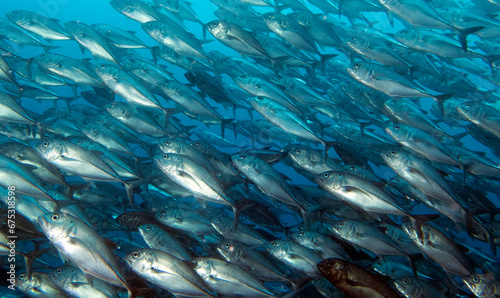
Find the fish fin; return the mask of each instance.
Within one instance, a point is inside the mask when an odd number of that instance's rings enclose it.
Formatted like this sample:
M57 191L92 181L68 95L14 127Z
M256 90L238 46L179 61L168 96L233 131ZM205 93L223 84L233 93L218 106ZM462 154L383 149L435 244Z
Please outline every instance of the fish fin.
M424 214L422 215L411 215L410 217L415 229L419 240L423 245L424 237L422 229L422 224L425 222L433 220L441 216L438 214Z
M466 52L468 51L467 48L467 40L466 40L468 35L476 32L481 30L485 28L484 26L475 26L477 27L472 27L464 29L461 29L457 30L459 34L458 35L459 41L463 50Z
M52 246L47 248L33 251L27 254L19 253L20 254L24 257L26 268L26 275L29 281L30 280L31 280L32 269L32 265L35 259L49 251L53 248Z

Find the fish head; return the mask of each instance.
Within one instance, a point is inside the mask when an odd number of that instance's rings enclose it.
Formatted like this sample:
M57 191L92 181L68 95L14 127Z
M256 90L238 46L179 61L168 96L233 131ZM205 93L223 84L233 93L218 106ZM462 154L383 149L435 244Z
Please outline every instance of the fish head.
M167 153L172 153L181 154L182 148L186 145L184 143L180 141L175 139L170 138L168 139L160 140L158 145L162 152Z
M403 294L408 296L413 296L412 293L415 293L415 288L418 287L418 280L411 276L403 276L393 281L394 285L397 289L399 291Z
M21 143L13 142L9 142L0 145L0 153L10 157L14 158L14 156L22 156L22 151L24 151L23 145Z
M217 250L221 256L229 262L233 261L233 262L237 260L242 254L242 247L241 243L231 240L227 241L223 241L217 246Z
M311 161L311 157L312 153L311 149L305 146L298 145L293 147L287 152L289 157L296 163L300 165L306 164L307 163Z
M210 258L203 257L199 257L194 259L193 264L194 270L201 276L210 276L212 273L213 268L211 263Z
M157 21L149 21L142 24L141 23L141 28L149 35L154 38L160 36L162 32L161 28L161 24Z
M135 56L131 55L128 55L121 58L120 61L123 67L127 70L133 70L139 67L141 60L139 59Z
M357 62L346 68L347 72L354 78L361 80L368 78L370 75L371 69L370 64L361 62Z
M85 31L86 25L82 23L79 21L70 21L63 24L68 33L74 37L77 38L81 38L85 37Z
M51 242L56 242L63 239L69 237L69 234L72 233L75 227L74 221L75 219L69 215L62 213L46 213L38 217L38 222L41 227L43 232Z
M333 258L321 261L317 266L322 275L328 279L331 283L336 284L344 282L347 278L348 272L348 266L346 265L346 261L339 259Z
M254 96L256 97L251 97L247 99L250 104L251 104L253 108L260 112L270 108L272 108L274 102L272 99L262 96Z
M308 27L310 26L310 19L311 15L306 13L307 12L295 11L287 14L286 16L296 21L301 25L307 28Z
M263 21L268 25L274 22L278 22L279 20L279 13L275 12L267 12L269 13L264 13L262 16Z
M403 140L404 138L407 134L407 130L406 130L404 125L402 124L395 124L393 125L387 126L385 129L386 133L393 138L393 139L397 141L399 140Z
M215 230L221 234L223 234L231 230L233 225L233 224L232 220L225 216L221 215L222 216L218 216L211 221L211 225L213 226Z
M384 108L392 114L396 114L399 110L400 105L401 103L398 99L390 98L384 102Z
M27 275L23 273L16 276L15 281L16 279L16 288L26 293L32 291L33 289L36 285L35 272L34 272L31 277L31 281L30 278L29 280Z
M467 102L460 103L456 108L459 113L468 118L474 118L478 116L480 114L481 110L481 105L479 102L469 101L465 101Z
M275 240L265 245L265 247L269 252L271 254L275 257L279 259L279 258L287 255L288 253L288 246L287 241L283 240Z
M179 210L175 209L172 209L167 207L158 211L155 215L155 217L158 221L167 226L170 226L182 220L182 215L181 215Z
M58 140L53 140L49 141L47 140L37 144L35 147L39 154L48 161L50 161L54 160L58 158L63 154L64 148L64 144L62 141Z
M63 56L56 54L48 53L44 53L39 55L34 58L34 62L44 69L56 69L60 68L60 62L65 59L64 58Z
M219 38L223 38L227 36L229 30L229 26L228 22L221 20L217 20L207 23L207 28L208 30L214 37Z
M290 240L302 245L307 243L311 243L314 242L314 234L310 232L302 230L301 230L290 235Z
M406 153L401 150L394 148L395 149L391 149L381 152L381 156L388 165L392 167L400 167L406 165L408 157Z
M154 256L149 249L139 249L134 251L133 251L128 254L124 257L125 262L136 272L140 274L141 273L146 272L151 270L154 260Z
M14 10L6 14L7 18L12 22L20 26L21 27L23 27L31 22L31 17L34 14L27 11L21 10ZM39 15L37 16L41 17L43 16Z
M170 172L174 171L179 168L182 164L182 160L181 157L175 154L169 153L165 153L167 154L162 154L155 157L154 159L156 164L158 168L164 172Z
M361 35L355 34L351 36L350 37L346 42L351 48L356 49L363 49L367 47L369 42L370 41L366 38L362 38L364 37Z
M114 102L103 105L103 109L106 111L115 118L120 117L126 116L126 111L127 111L125 103L117 102Z
M140 233L143 237L144 238L149 238L153 235L157 234L158 230L159 232L159 227L155 225L151 224L145 224L138 227L139 234Z
M58 285L60 286L64 286L65 284L83 282L87 282L83 272L79 268L70 266L63 266L61 267L55 268L50 274L51 279Z
M350 237L356 233L357 229L356 222L349 220L343 220L335 222L330 226L328 228L329 232L333 235L337 237L343 238L347 238Z
M340 172L332 171L327 171L316 176L315 179L316 183L326 190L331 190L333 191L338 189L342 187L345 183L346 177L345 179L344 173Z
M463 280L472 293L478 297L493 297L497 289L493 283L495 279L493 274L489 272L485 274L473 274L469 276L464 277Z
M417 38L418 40L418 36L416 32L416 31L408 29L404 28L406 29L403 29L394 34L393 36L397 41L402 43L403 44L409 44L413 43Z

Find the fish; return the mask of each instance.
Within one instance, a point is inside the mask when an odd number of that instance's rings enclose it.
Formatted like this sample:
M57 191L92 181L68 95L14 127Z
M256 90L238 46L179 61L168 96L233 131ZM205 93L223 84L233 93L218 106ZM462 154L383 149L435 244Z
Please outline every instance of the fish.
M15 253L26 261L16 263L18 295L111 297L166 296L194 297L245 296L369 297L422 296L495 296L499 271L496 253L500 239L498 213L500 154L498 127L499 48L495 39L499 35L498 0L450 1L393 0L305 1L277 0L213 0L209 2L177 0L111 0L99 5L85 4L90 10L67 10L77 6L42 4L36 9L21 1L10 3L0 23L0 159L0 261L3 273L11 269L9 240L16 239ZM338 262L350 270L349 275L321 268L320 264ZM59 221L72 222L76 229L54 224ZM346 281L333 279L345 275Z
M352 297L399 297L383 280L380 276L375 275L356 265L347 261L339 259L328 259L320 262L317 266L322 275L335 286L339 288L345 295Z
M125 256L125 261L132 270L150 282L155 284L176 295L183 295L193 297L213 297L211 290L199 275L189 266L181 260L167 253L151 249L142 249L132 252Z
M107 281L115 285L126 288L130 297L132 294L132 290L124 278L121 268L116 260L114 255L104 241L104 240L94 229L78 219L66 214L47 213L39 217L38 221L44 233L57 248L61 255L78 265L81 270L85 273Z
M255 297L273 297L274 295L260 282L248 273L237 266L233 264L219 259L202 257L195 258L196 265L194 269L206 282L214 291L228 295L233 294L244 295Z
M26 10L14 10L6 14L7 18L15 24L26 30L36 34L47 40L68 40L72 39L71 35L64 29L64 27L58 24L59 20L49 18L40 14Z

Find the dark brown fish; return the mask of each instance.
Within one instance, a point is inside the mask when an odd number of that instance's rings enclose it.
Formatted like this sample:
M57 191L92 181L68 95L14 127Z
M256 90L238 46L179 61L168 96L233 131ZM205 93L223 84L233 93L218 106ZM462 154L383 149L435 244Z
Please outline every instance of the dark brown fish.
M368 298L374 298L378 297L383 298L397 298L398 296L381 278L350 262L340 259L331 258L321 262L317 265L321 274L344 293L345 297Z

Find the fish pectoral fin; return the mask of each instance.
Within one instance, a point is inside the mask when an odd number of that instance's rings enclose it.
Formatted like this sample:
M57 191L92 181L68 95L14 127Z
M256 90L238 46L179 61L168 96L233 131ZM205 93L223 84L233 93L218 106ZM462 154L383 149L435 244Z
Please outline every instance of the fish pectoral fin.
M173 275L167 271L164 271L160 269L153 267L150 268L151 272L152 272L156 274L162 274Z
M413 167L410 167L409 169L410 173L415 174L413 175L417 175L424 179L427 183L432 184L430 180L420 171L417 169Z
M346 283L352 287L366 287L368 286L364 284L359 282L348 279L345 279Z

